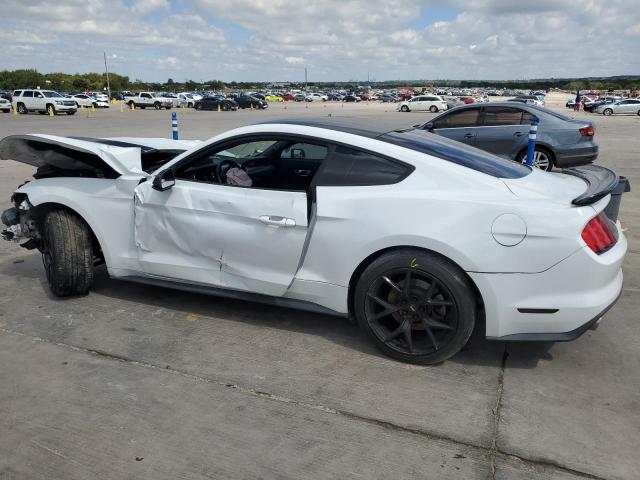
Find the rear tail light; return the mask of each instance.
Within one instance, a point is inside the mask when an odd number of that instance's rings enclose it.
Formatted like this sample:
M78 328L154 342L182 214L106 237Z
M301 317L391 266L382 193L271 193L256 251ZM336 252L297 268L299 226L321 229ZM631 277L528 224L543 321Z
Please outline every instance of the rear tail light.
M595 129L592 125L588 125L579 129L581 136L593 137L595 134Z
M582 238L590 249L596 254L600 254L605 252L614 246L617 240L617 231L610 220L602 212L599 215L590 220L584 228L581 235Z

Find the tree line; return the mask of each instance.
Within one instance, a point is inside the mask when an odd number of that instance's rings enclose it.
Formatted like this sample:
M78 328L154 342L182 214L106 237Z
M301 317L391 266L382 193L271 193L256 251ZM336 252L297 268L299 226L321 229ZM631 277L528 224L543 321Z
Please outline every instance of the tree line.
M502 81L438 80L407 80L370 82L376 88L388 89L400 87L415 87L447 86L463 88L483 87L487 88L548 90L554 88L569 90L640 90L640 76L618 76L612 77L561 79L543 79ZM22 88L33 88L50 89L63 92L98 91L107 90L107 76L102 73L71 74L63 73L41 73L34 69L9 70L0 71L0 90L12 90ZM212 90L219 91L224 89L239 90L264 89L269 88L270 82L230 82L226 84L218 80L199 82L188 80L179 83L170 78L165 82L148 82L138 79L132 80L127 76L109 73L109 81L111 92L117 92L126 90L137 91L179 91ZM350 90L370 83L349 81L351 82L309 82L308 86L327 89L336 88ZM303 88L305 83L289 83L292 88Z
M0 90L13 90L23 88L34 88L49 89L64 92L102 91L107 89L107 78L105 73L68 74L64 73L41 73L34 69L21 69L10 71L6 70L0 71ZM213 80L203 83L190 80L179 82L174 81L170 78L165 82L146 82L139 79L132 80L128 77L114 73L109 73L109 86L112 92L118 92L127 90L136 91L148 90L153 91L167 90L172 91L189 91L206 89L219 90L224 89L224 82Z

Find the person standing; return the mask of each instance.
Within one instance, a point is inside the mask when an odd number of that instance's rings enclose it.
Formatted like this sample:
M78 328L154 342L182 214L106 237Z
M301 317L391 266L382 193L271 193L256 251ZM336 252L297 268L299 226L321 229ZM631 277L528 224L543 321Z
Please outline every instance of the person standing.
M579 90L576 91L576 96L574 106L574 111L578 111L580 110L581 98Z

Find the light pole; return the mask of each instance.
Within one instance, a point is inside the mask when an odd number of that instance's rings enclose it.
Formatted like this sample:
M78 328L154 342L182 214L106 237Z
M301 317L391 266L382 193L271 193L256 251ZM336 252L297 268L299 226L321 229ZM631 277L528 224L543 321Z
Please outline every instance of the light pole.
M106 52L103 52L105 67L105 69L107 81L108 100L110 103L111 99L110 85L109 78L109 74L107 65Z

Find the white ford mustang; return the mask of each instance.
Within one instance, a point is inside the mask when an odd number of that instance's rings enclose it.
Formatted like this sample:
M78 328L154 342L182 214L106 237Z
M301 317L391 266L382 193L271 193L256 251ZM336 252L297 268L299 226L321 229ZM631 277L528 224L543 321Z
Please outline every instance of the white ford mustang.
M89 139L34 135L12 136L0 141L0 157L36 165L35 180L20 186L12 196L14 207L3 212L4 238L42 251L48 284L57 296L84 294L90 289L95 265L104 262L111 277L354 317L375 343L390 357L423 364L442 361L462 349L477 322L488 338L504 340L572 340L588 329L616 302L622 287L621 265L628 245L619 227L604 212L618 178L612 171L596 166L578 167L559 173L544 173L422 131L381 131L361 127L352 121L328 118L324 121L269 123L238 128L203 142L158 139Z

